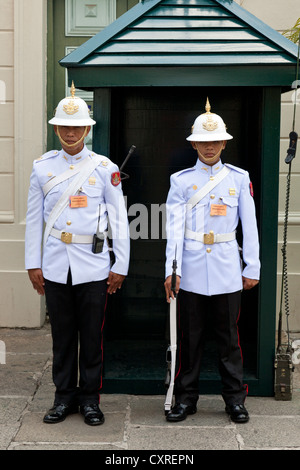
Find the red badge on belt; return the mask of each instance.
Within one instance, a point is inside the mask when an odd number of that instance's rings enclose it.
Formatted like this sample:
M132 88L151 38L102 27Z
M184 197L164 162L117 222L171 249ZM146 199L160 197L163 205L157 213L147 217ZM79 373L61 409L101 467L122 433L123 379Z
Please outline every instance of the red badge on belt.
M111 174L111 181L112 185L117 186L121 181L120 172L115 172Z
M249 185L250 189L250 193L252 197L254 196L253 185L251 181Z

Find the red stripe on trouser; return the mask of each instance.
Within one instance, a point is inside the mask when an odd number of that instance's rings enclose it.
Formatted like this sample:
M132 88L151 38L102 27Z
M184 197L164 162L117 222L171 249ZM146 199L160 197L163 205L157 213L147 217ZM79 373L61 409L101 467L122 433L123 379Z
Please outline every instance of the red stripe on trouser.
M106 307L107 307L108 294L106 291L106 297L104 309L103 318L101 329L101 364L102 362L101 370L100 385L98 391L99 389L99 405L100 403L100 391L102 388L102 382L103 360L103 331L105 320Z
M241 346L240 341L239 331L238 327L238 323L240 316L240 309L239 312L236 322L237 333L238 341L238 345L240 350L241 356L242 362L243 360L243 355Z
M241 346L240 341L239 331L238 326L238 322L240 317L241 309L239 311L238 317L236 321L237 332L238 340L238 344L240 351L242 363L243 363L243 355ZM248 384L244 384L245 389L246 391L246 395L248 395Z

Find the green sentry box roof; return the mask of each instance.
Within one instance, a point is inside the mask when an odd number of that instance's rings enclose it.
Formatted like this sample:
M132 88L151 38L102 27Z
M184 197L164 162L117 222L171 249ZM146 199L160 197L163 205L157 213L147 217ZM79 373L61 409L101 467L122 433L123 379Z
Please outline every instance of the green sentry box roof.
M61 65L69 69L69 81L74 80L76 87L87 89L110 86L271 86L290 86L294 79L297 56L297 46L231 0L147 0L138 4L110 25L60 61Z

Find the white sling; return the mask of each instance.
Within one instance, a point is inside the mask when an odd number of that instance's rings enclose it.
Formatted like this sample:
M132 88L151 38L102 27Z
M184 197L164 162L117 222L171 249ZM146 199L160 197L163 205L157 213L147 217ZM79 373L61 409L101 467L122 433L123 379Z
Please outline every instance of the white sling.
M44 234L44 245L46 244L47 240L55 222L69 203L69 197L75 194L84 182L99 164L103 156L97 155L92 158L89 155L84 161L85 165L81 166L81 170L73 180L57 202L49 215Z
M64 181L74 176L80 172L82 168L86 165L86 161L87 159L86 158L79 163L77 163L74 167L74 169L69 169L57 176L52 178L44 185L42 189L45 197L52 188Z
M200 201L201 200L228 175L231 170L231 169L225 166L224 166L222 170L215 176L213 180L211 180L204 186L195 194L191 197L187 203L187 210L192 210Z

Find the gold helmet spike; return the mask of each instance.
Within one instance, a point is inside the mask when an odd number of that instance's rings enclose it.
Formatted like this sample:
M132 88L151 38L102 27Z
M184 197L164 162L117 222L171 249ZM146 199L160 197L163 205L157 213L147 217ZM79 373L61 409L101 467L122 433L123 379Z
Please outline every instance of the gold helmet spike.
M75 93L76 89L75 88L73 80L72 83L70 90L71 94L72 99L73 98L75 97Z
M207 98L205 109L207 114L209 114L211 110L211 107L208 97Z

